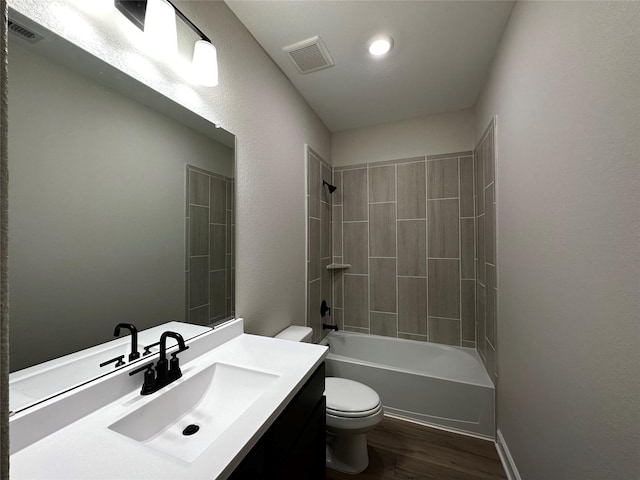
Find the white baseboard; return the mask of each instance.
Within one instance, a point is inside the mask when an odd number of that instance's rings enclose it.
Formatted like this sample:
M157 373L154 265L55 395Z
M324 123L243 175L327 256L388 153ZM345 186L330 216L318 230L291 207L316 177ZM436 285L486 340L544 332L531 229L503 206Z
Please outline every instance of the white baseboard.
M448 432L472 437L483 440L487 440L495 443L495 437L487 435L442 424L434 423L418 417L427 417L427 416L388 407L384 407L384 415L391 418L397 419L424 426Z
M498 454L508 479L511 480L522 480L517 468L502 434L498 428L497 433L497 441L496 443Z

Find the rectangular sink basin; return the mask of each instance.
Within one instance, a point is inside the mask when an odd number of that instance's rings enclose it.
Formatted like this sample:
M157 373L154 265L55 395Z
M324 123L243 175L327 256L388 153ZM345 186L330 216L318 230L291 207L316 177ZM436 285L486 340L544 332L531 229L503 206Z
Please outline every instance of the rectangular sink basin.
M192 462L198 457L223 433L278 379L278 375L221 363L215 363L185 380L180 380L166 391L162 391L152 394L156 398L109 426L110 429L154 449L186 462Z

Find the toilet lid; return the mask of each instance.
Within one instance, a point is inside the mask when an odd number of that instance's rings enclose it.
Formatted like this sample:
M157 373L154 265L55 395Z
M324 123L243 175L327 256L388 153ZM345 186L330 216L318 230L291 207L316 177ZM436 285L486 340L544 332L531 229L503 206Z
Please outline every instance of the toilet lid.
M380 404L380 399L378 395L374 390L367 386L357 382L348 379L332 377L327 377L325 380L325 387L326 405L327 411L331 411L344 414L355 413L367 414L377 409Z

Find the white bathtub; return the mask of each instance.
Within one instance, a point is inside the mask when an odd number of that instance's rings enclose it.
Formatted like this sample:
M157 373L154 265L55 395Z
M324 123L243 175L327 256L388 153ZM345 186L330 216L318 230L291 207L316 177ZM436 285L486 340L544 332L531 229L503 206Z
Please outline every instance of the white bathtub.
M385 414L476 436L493 439L495 434L494 387L477 353L474 349L348 332L333 332L320 343L330 346L330 352L326 359L326 375L351 379L366 384L378 392L384 407Z

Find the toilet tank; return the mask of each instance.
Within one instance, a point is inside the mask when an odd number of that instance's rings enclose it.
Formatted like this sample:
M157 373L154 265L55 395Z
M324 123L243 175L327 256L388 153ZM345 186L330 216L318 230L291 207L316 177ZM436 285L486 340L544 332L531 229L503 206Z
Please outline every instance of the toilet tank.
M275 338L287 340L307 343L311 343L313 330L309 327L295 326L289 326L274 337Z

